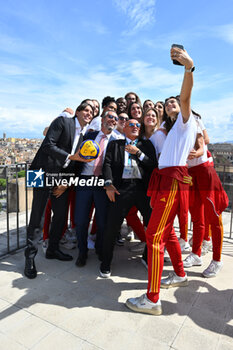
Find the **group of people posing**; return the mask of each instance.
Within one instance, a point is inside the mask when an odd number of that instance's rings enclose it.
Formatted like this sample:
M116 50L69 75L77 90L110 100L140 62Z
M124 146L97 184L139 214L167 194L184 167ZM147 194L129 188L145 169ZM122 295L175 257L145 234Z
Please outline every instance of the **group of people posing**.
M131 298L126 301L127 307L134 311L158 315L163 312L159 296L160 289L188 285L188 279L183 267L202 266L201 256L203 240L208 241L211 232L213 248L213 258L208 268L203 271L204 277L214 277L222 268L221 256L223 237L223 228L221 214L228 204L228 198L215 171L211 154L207 151L208 136L200 115L191 109L191 97L194 67L192 59L185 50L171 48L171 58L184 66L184 75L180 95L170 97L163 101L154 102L147 100L142 104L136 93L130 92L118 99L108 96L103 99L101 116L98 100L86 99L78 106L72 118L73 111L69 108L53 121L48 129L44 132L46 136L31 165L32 170L42 169L46 173L61 175L66 178L73 174L86 181L76 187L74 192L72 188L65 186L34 188L32 208L28 231L28 238L33 239L34 231L39 225L48 200L53 214L48 236L49 240L45 255L47 259L56 259L64 261L73 260L72 256L60 250L59 245L67 219L69 196L71 192L75 193L74 220L79 252L76 262L77 267L84 267L88 260L88 231L91 209L95 207L96 233L95 250L100 262L100 277L109 278L111 274L111 265L115 243L125 217L141 241L146 243L142 258L148 269L148 284L147 293L138 298ZM91 161L80 158L79 147L84 140L95 140L100 146L100 152L97 159ZM183 262L181 252L189 248L188 237L188 211L190 211L193 227L192 251ZM169 254L174 270L168 277L162 279L165 248ZM178 214L181 235L179 241L173 227L173 221ZM87 181L94 177L103 180L104 186L89 185ZM143 217L143 224L137 215L138 209Z

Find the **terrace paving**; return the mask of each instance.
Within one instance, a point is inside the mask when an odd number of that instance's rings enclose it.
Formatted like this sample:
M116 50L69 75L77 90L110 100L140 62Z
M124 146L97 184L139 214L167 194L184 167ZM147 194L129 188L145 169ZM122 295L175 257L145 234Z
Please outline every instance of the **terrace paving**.
M208 265L212 257L211 251L203 259L203 266L188 268L189 287L161 290L160 298L162 302L163 312L161 316L146 315L132 312L124 305L127 298L141 295L147 288L147 272L140 260L140 256L128 251L133 242L125 242L124 247L116 247L112 267L112 276L108 279L99 278L99 262L93 250L89 251L87 265L82 268L76 267L74 263L77 256L77 249L70 251L74 258L72 262L63 262L55 260L46 260L40 244L39 249L35 260L38 272L37 279L30 280L23 276L24 262L24 250L3 257L0 262L0 348L9 350L26 349L42 350L52 349L61 350L134 349L152 349L165 350L169 349L184 350L199 350L203 348L207 350L233 350L233 239L224 239L222 260L224 264L223 269L216 278L208 279L203 278L201 273ZM165 263L163 273L164 277L173 269L170 263Z

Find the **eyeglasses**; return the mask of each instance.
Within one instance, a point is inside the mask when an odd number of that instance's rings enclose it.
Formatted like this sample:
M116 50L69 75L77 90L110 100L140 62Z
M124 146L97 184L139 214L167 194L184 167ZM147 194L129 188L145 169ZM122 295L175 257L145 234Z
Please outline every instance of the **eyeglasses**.
M127 117L119 116L119 120L124 121L128 121L130 119Z
M133 127L135 127L140 128L141 124L139 123L129 123L128 126Z
M115 119L116 123L117 122L119 118L116 116L111 115L107 115L108 118L111 119Z

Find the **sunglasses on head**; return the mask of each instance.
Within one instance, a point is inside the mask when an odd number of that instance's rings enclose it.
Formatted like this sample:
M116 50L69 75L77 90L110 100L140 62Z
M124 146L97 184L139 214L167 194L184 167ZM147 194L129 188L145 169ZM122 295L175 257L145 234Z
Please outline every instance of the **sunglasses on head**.
M133 127L137 126L135 127L140 128L141 124L139 123L132 123L132 122L128 124L128 126Z
M130 119L127 117L119 116L119 120L124 121L126 121Z
M116 116L110 115L106 116L110 119L115 119L116 123L118 121L118 117Z

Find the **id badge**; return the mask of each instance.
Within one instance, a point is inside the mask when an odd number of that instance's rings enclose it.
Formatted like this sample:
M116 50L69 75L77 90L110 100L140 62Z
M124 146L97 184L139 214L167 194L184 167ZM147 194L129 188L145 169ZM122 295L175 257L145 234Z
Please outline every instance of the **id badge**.
M133 167L125 167L124 172L125 177L128 178L132 178L133 174Z

